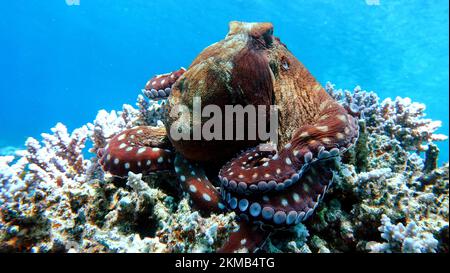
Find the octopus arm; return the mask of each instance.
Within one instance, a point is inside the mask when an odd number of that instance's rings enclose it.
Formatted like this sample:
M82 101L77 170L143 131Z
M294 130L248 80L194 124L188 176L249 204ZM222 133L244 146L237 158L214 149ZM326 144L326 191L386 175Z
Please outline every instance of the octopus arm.
M258 250L265 241L270 234L270 232L261 229L258 225L254 224L247 221L241 221L237 230L233 231L227 241L217 252L220 253L250 252L254 252Z
M356 118L352 116L340 105L326 94L319 91L317 95L316 104L311 108L316 109L316 114L307 122L298 128L289 142L279 151L272 149L263 149L262 144L242 154L224 166L219 173L222 187L222 196L228 206L242 217L276 226L294 225L306 220L311 216L333 181L333 172L336 168L335 159L344 151L354 144L358 136L358 126Z
M178 80L178 78L182 76L187 69L183 68L183 67L176 71L164 74L157 75L153 77L147 82L145 87L142 91L147 97L153 100L157 100L164 99L168 98L171 93L172 89L172 85Z
M323 100L318 107L318 113L315 119L310 123L300 127L295 133L291 141L287 146L288 147L280 152L288 157L290 152L297 155L291 159L304 163L309 162L310 152L314 158L320 159L327 158L331 156L335 156L344 151L354 144L358 137L358 123L357 119L351 115L338 103L327 96Z
M171 149L172 147L167 137L167 133L164 128L148 126L139 126L122 132L113 137L105 147L98 150L98 154L99 162L104 171L111 173L112 175L124 177L131 171L135 173L141 173L145 174L158 171L169 170L173 168L173 162L174 153ZM164 74L154 76L147 82L143 92L148 98L156 100L167 98L170 95L173 84L183 75L186 69L181 67L179 70Z
M169 170L173 168L173 152L170 148L170 145L166 137L166 132L164 128L147 126L138 126L124 131L113 137L105 147L98 150L97 154L99 159L99 163L102 167L104 171L111 173L113 175L122 177L127 176L129 171L146 174L158 171Z
M177 154L175 158L175 171L181 184L181 188L190 196L193 206L204 212L211 212L220 213L225 209L225 205L221 201L219 192L206 176L203 169L196 165L191 163L181 155Z
M278 188L272 191L268 189L262 192L245 193L239 192L234 192L227 189L222 185L222 196L229 208L235 211L241 218L274 226L286 226L295 225L308 219L317 207L333 181L335 165L337 161L329 159L321 162L321 164L313 164L309 167L298 181L294 184L284 188Z
M342 106L325 94L318 94L317 99L317 114L294 133L290 141L278 152L274 150L264 150L259 147L254 148L242 154L224 166L219 173L219 177L227 190L238 192L263 192L269 190L286 188L298 181L313 161L324 161L338 156L356 142L358 135L358 120L348 113Z

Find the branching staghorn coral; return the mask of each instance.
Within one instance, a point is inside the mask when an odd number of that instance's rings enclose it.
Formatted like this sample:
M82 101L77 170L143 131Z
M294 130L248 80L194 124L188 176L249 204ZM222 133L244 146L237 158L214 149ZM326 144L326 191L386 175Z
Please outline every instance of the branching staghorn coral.
M401 222L396 225L392 224L390 218L383 214L381 220L382 225L379 228L382 239L386 240L386 243L369 242L367 245L371 252L392 252L415 253L436 252L438 244L438 240L435 239L431 233L423 231L415 222L411 222L405 227Z
M366 121L367 127L370 132L388 136L397 139L405 150L418 151L425 151L428 147L426 143L436 141L443 141L449 138L442 134L436 134L435 131L442 125L441 121L436 121L425 118L425 105L421 103L412 102L410 98L404 98L396 97L394 101L390 98L387 98L378 104L379 98L374 92L363 91L358 85L353 92L347 90L343 91L341 89L335 90L334 85L328 82L326 88L332 97L340 101L343 105L360 112Z

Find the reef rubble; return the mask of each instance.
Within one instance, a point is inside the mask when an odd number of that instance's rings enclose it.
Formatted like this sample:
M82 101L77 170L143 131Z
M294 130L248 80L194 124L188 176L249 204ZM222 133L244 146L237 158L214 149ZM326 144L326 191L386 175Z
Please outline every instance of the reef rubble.
M42 140L29 137L25 143L26 149L0 157L0 252L215 252L237 226L234 213L204 215L190 208L188 195L180 191L175 177L169 172L146 176L129 172L127 179L118 179L104 173L97 162L96 151L105 146L108 140L121 131L140 125L163 126L161 103L147 101L139 94L136 106L124 105L121 111L99 111L95 120L69 133L65 125L58 123L49 133L41 134ZM360 112L358 141L340 160L334 183L312 217L307 221L290 228L273 232L260 251L273 252L448 252L449 240L449 164L437 165L439 150L434 142L448 139L445 135L435 133L441 122L425 118L425 105L403 98L380 100L376 93L364 91L358 86L352 91L336 89L330 82L325 89L346 108Z

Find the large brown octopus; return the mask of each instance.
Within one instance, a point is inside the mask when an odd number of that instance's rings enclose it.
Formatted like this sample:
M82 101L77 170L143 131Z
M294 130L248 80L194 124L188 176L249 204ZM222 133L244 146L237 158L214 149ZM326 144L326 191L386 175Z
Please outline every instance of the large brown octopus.
M203 211L219 213L226 210L234 210L241 221L240 229L232 234L220 251L229 252L245 249L253 252L260 246L273 228L293 226L309 218L332 183L335 159L353 144L358 136L357 119L328 95L324 89L278 38L273 35L272 23L253 23L231 22L229 32L224 39L204 49L187 69L153 77L147 82L144 92L150 99L167 99L165 119L165 128L141 126L124 131L113 137L105 148L99 150L99 161L105 171L117 176L127 176L129 171L146 174L162 170L175 170L183 190L189 194L195 207ZM186 105L191 113L195 96L201 98L202 108L208 105L216 105L223 111L226 105L261 105L278 107L278 146L263 144L261 139L251 140L247 131L243 140L175 140L170 133L171 126L177 122L178 117L169 113L178 105ZM270 122L268 111L258 113L258 117ZM204 170L217 174L218 166L222 166L217 177L207 177ZM210 181L220 183L220 191ZM189 128L192 137L192 122ZM228 159L240 154L227 163Z

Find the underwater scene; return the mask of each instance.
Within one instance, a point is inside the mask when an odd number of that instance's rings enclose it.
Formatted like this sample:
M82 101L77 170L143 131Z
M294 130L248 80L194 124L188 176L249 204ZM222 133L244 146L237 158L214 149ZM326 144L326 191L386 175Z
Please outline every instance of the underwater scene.
M442 0L315 0L277 1L273 0L191 1L135 0L125 1L79 0L17 0L4 2L0 10L0 123L0 253L347 253L448 253L449 249L449 55L449 2Z

